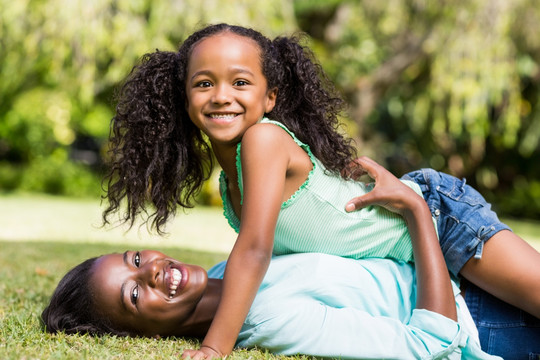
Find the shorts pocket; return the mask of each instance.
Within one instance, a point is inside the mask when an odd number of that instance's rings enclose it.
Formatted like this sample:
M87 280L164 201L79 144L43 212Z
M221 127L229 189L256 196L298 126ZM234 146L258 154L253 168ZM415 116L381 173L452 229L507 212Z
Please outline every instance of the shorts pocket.
M445 196L453 200L463 202L468 204L472 206L476 206L486 204L486 202L482 195L472 187L466 184L466 180L457 178L440 172L441 179L439 184L437 184L436 189L440 194Z

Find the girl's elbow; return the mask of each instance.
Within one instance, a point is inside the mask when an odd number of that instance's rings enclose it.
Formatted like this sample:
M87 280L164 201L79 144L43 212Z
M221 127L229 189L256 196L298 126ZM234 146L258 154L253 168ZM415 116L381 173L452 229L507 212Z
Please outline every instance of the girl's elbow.
M249 252L248 258L249 258L258 263L269 263L272 256L272 249L269 250L265 248L261 247L262 248L256 248Z

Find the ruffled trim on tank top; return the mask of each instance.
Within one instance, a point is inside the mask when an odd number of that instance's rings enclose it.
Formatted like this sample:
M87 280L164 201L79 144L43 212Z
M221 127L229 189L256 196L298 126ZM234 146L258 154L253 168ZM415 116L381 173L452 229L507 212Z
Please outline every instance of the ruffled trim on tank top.
M221 197L223 205L223 215L227 220L229 225L233 228L235 232L239 233L240 221L233 208L232 203L228 195L228 179L224 171L222 170L219 178L221 193ZM242 206L243 202L243 184L241 168L241 143L238 143L236 150L236 164L238 183L241 198L240 203Z
M243 178L242 174L241 157L241 143L240 141L237 145L236 152L236 164L238 184L237 183L240 193L240 204L242 207L243 203Z
M310 147L306 144L300 141L293 132L288 129L285 125L281 123L267 118L263 118L261 122L266 123L270 123L280 127L288 133L298 146L302 148L308 155L313 166L308 175L306 179L302 184L286 201L281 204L281 209L285 208L292 204L295 200L304 190L309 184L313 174L318 165L315 159L316 159L312 153Z
M306 179L298 189L281 205L281 209L285 208L292 204L296 199L307 188L316 169L319 166L309 146L296 138L295 134L288 129L285 125L279 122L265 118L260 121L263 123L270 123L280 127L288 133L296 144L302 148L308 155L313 166ZM223 206L223 214L232 228L239 234L240 221L233 209L232 204L228 195L228 179L223 169L220 174L220 180L221 195ZM238 182L241 198L241 206L243 203L243 185L241 161L241 143L237 144L236 163Z
M229 226L234 229L235 232L239 233L239 224L240 222L233 209L232 204L228 196L228 180L224 171L222 170L220 174L220 178L219 179L221 191L221 195L223 206L223 216L227 219Z

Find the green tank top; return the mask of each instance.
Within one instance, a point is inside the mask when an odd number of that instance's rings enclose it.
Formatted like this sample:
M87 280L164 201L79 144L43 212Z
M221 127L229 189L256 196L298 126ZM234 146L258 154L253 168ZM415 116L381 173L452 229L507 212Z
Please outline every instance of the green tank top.
M346 180L327 171L321 162L313 156L308 145L303 143L281 123L264 118L261 122L274 124L286 131L309 156L313 164L313 168L307 179L294 195L282 204L276 226L273 251L275 255L305 252L317 252L358 259L367 257L390 258L406 261L412 261L413 257L411 240L405 220L398 215L378 206L370 206L352 213L345 212L345 204L352 198L369 192L374 185L351 180ZM239 233L240 222L234 211L228 195L226 174L222 171L220 177L220 186L225 216L233 229ZM240 191L243 195L241 160L240 156L241 142L237 147L237 156L236 160ZM422 197L420 187L414 182L401 180Z

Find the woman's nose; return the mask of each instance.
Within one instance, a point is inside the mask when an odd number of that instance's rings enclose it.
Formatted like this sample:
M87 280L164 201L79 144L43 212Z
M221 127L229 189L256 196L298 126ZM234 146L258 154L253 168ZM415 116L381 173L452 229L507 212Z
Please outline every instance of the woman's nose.
M157 261L153 261L145 264L140 268L141 280L146 281L149 286L154 287L156 286L158 280L160 275L162 275L161 273L161 269Z

